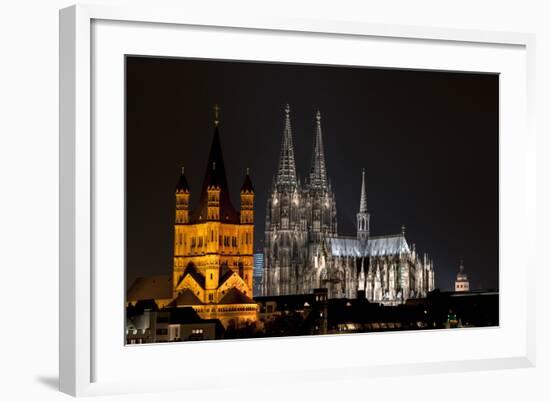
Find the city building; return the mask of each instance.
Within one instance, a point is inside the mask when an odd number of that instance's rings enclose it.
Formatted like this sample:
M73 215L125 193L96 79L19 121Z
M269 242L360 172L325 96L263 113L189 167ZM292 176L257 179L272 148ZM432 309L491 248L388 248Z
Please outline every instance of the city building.
M156 280L162 285L153 286L150 279L138 279L128 290L128 300L151 299L158 300L159 305L177 308L191 307L203 319L219 319L225 327L237 327L257 321L257 306L253 299L254 188L247 170L240 191L240 208L238 212L231 203L221 145L218 112L216 107L213 138L207 163L198 205L194 210L190 210L190 200L192 191L182 170L175 192L175 214L173 260L173 271L171 277L157 277Z
M466 273L464 273L464 268L463 261L461 260L459 268L455 282L455 291L458 292L465 292L470 290L470 287L468 277Z
M167 308L159 309L153 300L148 300L144 301L140 301L127 309L126 338L127 344L136 344L201 340L205 340L223 338L224 329L218 319L201 319L199 315L190 307L178 308Z
M263 252L254 253L254 257L253 286L253 293L254 297L263 295L263 288L262 290L263 282L264 255Z
M362 171L361 194L357 216L357 231L354 237L338 235L336 200L327 172L322 136L320 111L315 115L315 131L310 172L303 185L297 175L290 116L290 109L288 104L285 109L285 122L278 167L268 197L266 213L263 288L263 296L312 293L315 288L328 288L328 298L357 298L359 293L370 301L391 305L404 303L407 299L425 297L434 287L434 274L433 263L426 254L421 255L406 240L404 227L397 233L380 236L371 235L370 216L367 206L366 172Z

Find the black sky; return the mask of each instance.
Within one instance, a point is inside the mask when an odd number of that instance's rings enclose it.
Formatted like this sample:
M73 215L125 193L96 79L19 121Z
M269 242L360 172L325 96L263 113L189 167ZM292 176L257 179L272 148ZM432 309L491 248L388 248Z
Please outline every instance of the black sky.
M359 205L361 169L366 168L368 205L371 216L371 235L398 233L402 224L406 225L407 240L434 259L437 287L448 290L453 284L461 256L473 288L498 288L498 114L499 84L498 75L400 70L178 59L126 57L127 282L139 276L169 273L172 265L172 234L174 215L174 189L183 165L192 193L192 206L197 202L213 133L213 104L221 107L220 133L228 179L235 207L239 207L238 192L248 166L256 189L255 249L262 248L267 191L276 170L284 122L284 104L289 103L298 171L303 180L310 165L316 110L320 108L328 174L336 194L339 233L351 235L355 234L355 218Z

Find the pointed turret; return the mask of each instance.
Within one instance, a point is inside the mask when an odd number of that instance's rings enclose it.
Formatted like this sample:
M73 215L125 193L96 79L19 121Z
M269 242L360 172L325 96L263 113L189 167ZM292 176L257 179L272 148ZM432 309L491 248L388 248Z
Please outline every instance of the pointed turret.
M362 213L366 213L367 211L367 199L366 190L365 173L365 169L363 169L362 172L362 183L361 192L360 207L359 212Z
M358 286L358 290L361 291L365 291L365 277L364 262L364 258L362 258L361 262L361 266L359 275L358 280L359 281Z
M243 192L250 193L254 193L254 188L251 181L249 174L249 170L247 167L245 178L241 187L240 192L243 193Z
M362 183L360 205L359 211L357 214L357 235L358 239L363 240L367 240L370 233L370 215L367 209L366 181L365 175L365 171L363 168L362 173Z
M176 196L176 224L185 224L189 222L189 207L190 189L184 173L184 169L182 166L180 177L176 186L175 194Z
M275 181L277 185L282 185L297 186L297 178L295 162L294 151L290 118L290 108L288 103L285 108L285 124L283 134L283 139L281 144L281 148L277 175Z
M184 167L182 167L181 172L181 174L176 187L176 193L188 193L190 192L188 183L186 179L184 171Z
M241 224L252 224L254 217L253 207L254 199L254 190L249 174L248 168L242 185L240 191L241 208L240 215L240 220Z
M254 215L254 188L251 181L249 169L247 168L245 177L240 190L240 224L246 226L242 228L241 235L241 247L244 254L253 255ZM242 271L240 275L245 280L251 289L253 284L252 280L253 276L252 272L249 272L243 276Z
M313 148L310 176L310 187L326 189L327 187L327 177L323 143L321 125L321 115L320 111L317 111L316 116L316 129Z

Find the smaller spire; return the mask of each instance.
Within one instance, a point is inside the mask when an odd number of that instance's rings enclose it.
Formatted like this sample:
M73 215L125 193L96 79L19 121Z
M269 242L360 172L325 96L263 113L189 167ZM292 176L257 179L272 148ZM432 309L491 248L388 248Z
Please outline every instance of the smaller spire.
M220 107L216 104L214 107L215 118L214 121L215 126L218 126L219 124L219 115Z
M406 228L404 224L401 226L401 231L403 236L405 236L406 230Z
M285 107L285 113L288 117L290 113L290 107L288 103L287 103Z
M249 175L249 168L246 169L246 174L242 185L240 191L241 193L245 192L250 193L254 193L254 188Z
M361 262L361 266L359 275L358 280L359 278L359 284L358 289L361 290L365 290L365 279L364 262L364 258L362 258Z
M214 160L212 164L213 170L217 169L216 168L216 163Z
M360 213L366 213L367 211L367 202L366 187L365 174L365 170L363 167L362 172L362 185L361 190L360 209Z
M316 119L319 124L321 119L321 114L320 110L317 110L316 115Z
M247 166L246 171L246 175L249 175L250 170Z
M176 192L181 193L189 193L190 191L188 183L184 174L184 167L182 167L181 170L181 174L176 187Z

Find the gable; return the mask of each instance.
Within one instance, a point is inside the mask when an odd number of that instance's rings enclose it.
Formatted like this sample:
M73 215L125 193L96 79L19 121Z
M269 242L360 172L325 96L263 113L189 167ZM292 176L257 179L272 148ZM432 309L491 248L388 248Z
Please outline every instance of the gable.
M182 292L186 289L190 290L190 291L201 300L204 296L204 289L192 274L187 274L181 281L176 288L176 292Z

